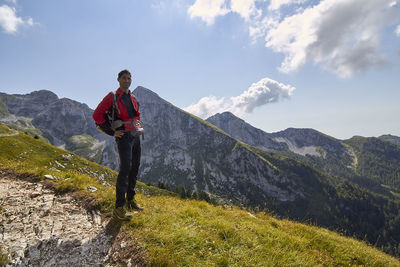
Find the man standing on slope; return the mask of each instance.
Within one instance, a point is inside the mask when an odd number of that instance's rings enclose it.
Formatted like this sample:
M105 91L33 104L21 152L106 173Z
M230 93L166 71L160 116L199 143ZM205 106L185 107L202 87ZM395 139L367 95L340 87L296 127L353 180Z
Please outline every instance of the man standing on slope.
M122 70L118 75L118 81L120 86L118 90L105 96L93 113L93 118L99 129L110 136L114 136L117 144L120 161L120 168L116 185L116 198L115 209L112 216L120 220L129 220L132 216L127 214L124 207L126 205L128 210L143 210L136 202L134 198L135 194L135 188L140 161L141 152L140 141L140 133L135 126L140 122L139 104L137 100L129 90L132 81L131 74L128 70ZM106 118L111 111L116 116L115 120L120 120L117 128L112 126Z

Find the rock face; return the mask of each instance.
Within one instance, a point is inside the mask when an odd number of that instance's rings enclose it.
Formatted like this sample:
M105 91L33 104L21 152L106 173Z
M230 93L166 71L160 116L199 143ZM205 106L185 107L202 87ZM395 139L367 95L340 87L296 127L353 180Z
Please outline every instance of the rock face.
M252 126L229 112L222 113L217 113L206 120L213 124L229 134L233 137L246 143L253 146L270 151L286 151L303 156L309 155L314 156L325 157L328 152L340 157L349 153L346 147L338 140L332 137L330 137L312 129L303 129L289 128L283 131L272 133L267 133L259 129Z
M237 200L242 203L247 201L263 203L272 197L280 201L292 201L297 198L303 198L302 189L298 187L294 181L288 179L269 165L260 157L243 146L238 141L216 127L176 107L162 99L158 95L143 87L139 87L133 92L139 100L145 133L145 138L142 142L142 155L140 171L140 180L156 183L160 181L173 186L184 185L186 189L201 190L219 195L225 198Z
M42 131L44 136L53 144L57 146L65 144L65 140L72 136L84 133L91 135L98 138L101 136L96 128L92 118L93 111L85 104L78 103L69 99L64 98L56 101L50 104L44 109L37 113L32 122L34 126Z
M36 91L29 94L23 95L9 95L4 93L0 93L0 99L6 106L9 112L15 115L20 116L31 118L34 118L37 114L45 109L51 104L59 100L56 94L50 91L44 90Z
M342 141L326 135L313 129L303 129L289 128L283 131L272 133L267 133L252 126L228 111L223 113L214 115L206 120L215 125L228 133L233 137L246 143L256 147L288 156L319 168L330 174L347 177L354 177L354 165L357 160L352 148L343 143Z
M250 125L243 120L237 117L230 112L224 112L222 113L218 113L208 118L207 121L213 124L219 128L226 132L233 137L243 142L252 146L258 147L270 151L279 151L283 150L288 149L287 145L281 142L274 140L274 136Z
M98 131L92 118L93 110L86 105L66 98L59 99L52 91L42 90L25 95L8 95L0 92L0 103L3 111L0 115L0 121L11 126L16 129L42 136L54 145L66 148L77 147L81 149L76 153L90 160L94 160L98 163L113 169L118 169L118 154L113 137L108 136ZM83 135L84 134L94 137L91 141L92 145L88 146L86 138L81 144L71 141L70 137ZM87 149L82 149L85 145Z
M334 138L321 133L313 129L303 129L289 128L285 130L271 134L273 140L278 142L287 144L289 150L295 153L303 156L307 155L318 156L325 158L327 154L332 155L336 157L342 157L348 153L347 148L338 140Z

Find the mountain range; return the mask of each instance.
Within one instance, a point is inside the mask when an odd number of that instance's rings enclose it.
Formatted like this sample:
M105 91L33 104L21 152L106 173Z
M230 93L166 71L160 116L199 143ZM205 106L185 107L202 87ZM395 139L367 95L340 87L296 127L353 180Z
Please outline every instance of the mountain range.
M142 155L139 180L152 184L162 183L174 188L182 186L187 190L202 191L219 196L227 202L268 211L280 216L300 221L307 221L367 240L394 255L398 255L400 239L400 217L398 213L400 206L400 156L399 137L385 135L379 138L354 137L348 140L339 140L312 129L297 129L291 128L275 133L267 133L248 124L244 121L227 112L203 120L178 108L144 87L138 87L133 91L139 102L146 136L142 142ZM91 117L92 111L87 105L65 98L60 99L52 92L43 90L24 95L14 95L0 94L0 122L48 140L52 144L62 147L105 166L117 169L118 159L113 139L97 131Z

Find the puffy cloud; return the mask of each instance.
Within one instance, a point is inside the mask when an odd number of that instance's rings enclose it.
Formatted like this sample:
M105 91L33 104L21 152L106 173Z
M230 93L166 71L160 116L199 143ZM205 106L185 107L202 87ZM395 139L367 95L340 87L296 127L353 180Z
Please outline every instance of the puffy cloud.
M229 11L230 10L225 7L225 0L196 0L196 1L193 5L189 7L188 12L191 18L199 17L209 25L213 24L217 16L222 16L228 13Z
M222 98L218 99L217 97L213 96L202 97L197 103L195 103L183 109L191 113L204 119L216 113L222 112L226 110L227 107L226 104L225 98Z
M253 16L257 16L261 15L261 11L256 8L255 4L255 0L231 0L231 11L237 13L247 21L249 21L252 15Z
M253 111L257 107L270 103L277 102L283 99L290 97L295 88L289 85L283 84L268 78L265 78L253 84L239 96L231 97L229 99L223 98L218 98L214 96L203 97L198 102L187 107L184 109L187 111L202 118L206 118L215 114L227 111L231 112L238 116L242 116Z
M309 61L316 63L344 78L352 76L371 67L382 65L385 61L384 57L379 52L379 32L386 24L391 23L400 10L390 7L390 0L323 0L316 6L307 8L300 13L287 17L276 26L269 31L266 37L266 46L277 52L282 52L286 56L280 68L284 72L290 72L298 69Z
M240 15L246 21L250 21L254 18L261 17L262 11L256 8L255 2L258 0L229 0L231 1L223 0L197 0L193 5L189 7L188 12L191 19L198 17L204 21L208 25L212 25L214 22L216 17L225 15L229 13L236 13Z
M17 32L19 27L25 25L31 26L34 24L32 19L30 18L29 18L25 21L21 18L16 15L16 11L15 8L13 8L7 5L4 5L0 6L0 25L6 33L12 34Z
M286 98L290 98L295 88L289 85L284 84L268 78L264 78L258 82L251 85L248 90L244 92L240 95L235 97L231 97L232 105L233 103L232 109L233 113L239 114L243 115L247 113L251 113L256 107L262 106L269 103L274 103Z
M368 69L385 65L387 60L380 50L380 35L385 27L395 25L400 22L400 9L398 1L392 0L323 0L319 1L297 0L273 0L269 1L261 0L197 0L188 10L191 18L199 17L209 25L214 23L215 17L225 15L229 13L237 13L247 22L249 29L249 35L253 43L264 37L266 46L276 52L283 53L285 57L279 69L285 73L298 70L307 63L313 63L343 78L351 77ZM293 9L287 13L282 13L278 10L284 5L292 5L301 3L301 8ZM265 5L264 13L259 9L261 5ZM400 36L398 26L395 31L396 35Z
M397 36L399 36L400 38L400 25L398 25L395 32Z

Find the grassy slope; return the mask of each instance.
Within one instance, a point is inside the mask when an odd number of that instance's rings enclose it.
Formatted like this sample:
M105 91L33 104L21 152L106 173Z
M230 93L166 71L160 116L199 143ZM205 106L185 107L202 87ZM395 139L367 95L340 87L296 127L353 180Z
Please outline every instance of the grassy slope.
M2 124L0 124L0 134L6 134L10 132L10 131L9 127L6 126Z
M264 213L251 214L236 207L215 207L203 201L181 199L165 191L139 183L137 199L147 209L135 216L131 222L124 224L123 231L131 231L147 250L151 263L176 266L227 266L231 264L243 266L262 266L280 264L313 266L320 264L329 266L336 265L400 266L399 261L359 241L341 236L325 229L284 220L278 220ZM5 168L24 173L31 173L41 177L45 174L52 174L57 177L57 190L62 191L75 188L85 194L94 195L102 212L109 214L112 210L114 199L114 187L98 180L102 177L111 184L115 183L116 173L106 168L74 155L68 159L69 152L52 146L22 133L16 136L0 137L0 168ZM100 189L92 194L86 189L89 184Z

